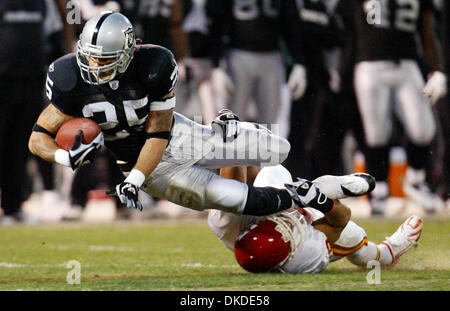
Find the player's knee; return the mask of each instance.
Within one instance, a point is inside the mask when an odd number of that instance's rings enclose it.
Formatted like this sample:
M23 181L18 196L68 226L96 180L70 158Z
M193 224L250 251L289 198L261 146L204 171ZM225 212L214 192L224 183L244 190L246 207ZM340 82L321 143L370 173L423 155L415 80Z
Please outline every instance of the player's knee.
M364 243L367 239L367 235L364 229L352 221L349 221L338 239L335 244L339 246L340 249L351 251L355 251L361 247L362 247Z
M383 133L379 132L378 133L374 133L370 135L366 135L366 141L368 146L373 148L385 146L388 144L389 140L389 135L387 134L380 135Z
M288 156L289 152L290 152L291 146L288 140L284 138L280 137L279 138L278 146L276 147L279 157L279 163L281 163L285 161Z
M247 197L248 189L247 185L243 183L233 180L218 177L213 179L206 185L205 192L205 198L206 208L211 209L217 209L222 210L228 212L237 213L241 213L245 203Z
M287 139L277 136L271 136L271 141L269 145L268 143L268 151L270 155L269 162L268 160L268 165L277 165L285 161L288 156L291 146Z
M435 123L433 123L426 127L414 127L409 131L409 135L410 139L414 144L419 145L428 145L431 143L435 136L436 132L436 128Z

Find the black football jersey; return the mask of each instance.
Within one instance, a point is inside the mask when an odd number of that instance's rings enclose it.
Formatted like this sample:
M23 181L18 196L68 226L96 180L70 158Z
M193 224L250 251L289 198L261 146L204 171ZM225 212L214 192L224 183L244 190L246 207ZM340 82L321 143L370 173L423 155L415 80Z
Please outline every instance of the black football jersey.
M94 120L101 128L105 138L105 144L118 160L125 161L132 167L135 163L142 147L146 140L145 125L150 111L172 109L175 105L175 97L164 100L161 99L172 91L177 81L177 65L173 55L170 51L160 46L152 45L139 45L134 57L125 73L117 79L102 85L90 85L82 80L75 53L68 54L57 60L49 66L46 87L47 96L53 105L66 114L76 117L84 117Z
M47 10L45 0L24 0L20 1L14 0L0 0L0 75L4 75L10 77L28 77L45 76L44 37L44 30L43 26Z
M339 43L338 29L333 14L329 9L322 1L310 0L297 0L300 19L300 25L302 32L303 51L305 60L305 65L307 69L310 85L317 83L322 85L327 82L329 78L325 63L323 52L338 45Z
M295 62L303 63L303 59L301 53L301 35L297 5L295 0L255 0L251 1L245 0L208 0L206 8L207 13L211 20L212 27L217 28L212 30L213 34L227 36L229 41L229 47L250 51L259 52L270 52L280 50L280 39L284 39Z
M384 60L415 59L418 57L416 36L421 26L420 23L422 14L427 10L431 10L433 5L431 0L358 0L360 5L357 20L356 31L357 29L357 57L358 61L369 60Z
M137 12L137 21L142 28L142 38L144 42L160 45L170 49L172 48L172 41L170 31L172 24L171 20L172 16L172 7L176 0L140 0Z

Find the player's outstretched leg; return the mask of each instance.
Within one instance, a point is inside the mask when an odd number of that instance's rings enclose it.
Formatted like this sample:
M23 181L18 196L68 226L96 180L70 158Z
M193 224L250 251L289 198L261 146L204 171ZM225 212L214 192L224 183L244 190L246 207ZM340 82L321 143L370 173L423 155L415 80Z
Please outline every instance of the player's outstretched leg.
M416 215L411 216L402 223L394 234L386 238L381 244L387 247L392 257L392 261L391 265L394 265L398 261L400 257L408 251L415 245L416 245L421 235L422 231L423 223L421 218Z
M372 260L378 260L382 266L392 266L396 264L400 257L408 251L415 245L417 244L421 234L423 225L421 218L418 216L414 215L411 216L402 223L396 232L381 243L377 245L370 241L356 251L348 255L347 258L354 264L363 267L367 267L367 263ZM361 229L365 233L361 227Z

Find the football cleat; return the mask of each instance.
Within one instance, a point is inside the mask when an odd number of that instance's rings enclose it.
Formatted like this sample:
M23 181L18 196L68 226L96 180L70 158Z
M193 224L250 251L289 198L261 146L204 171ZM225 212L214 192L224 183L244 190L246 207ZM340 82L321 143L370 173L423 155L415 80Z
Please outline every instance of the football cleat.
M369 199L371 210L371 214L373 215L382 216L384 215L386 210L389 197L389 186L387 182L385 181L377 181L376 184L375 188L369 195Z
M440 210L444 209L444 203L442 199L436 194L431 191L428 185L424 182L413 184L405 180L403 184L403 190L406 196L413 201L420 205L425 209L427 213L433 213Z
M369 201L371 209L371 214L375 216L383 216L385 213L387 207L387 203L389 196L382 197L378 197L372 196Z
M355 197L364 195L370 193L375 187L375 179L371 175L364 173L355 173L350 175L338 176L326 175L319 177L313 181L313 184L324 194L331 199L340 199L348 197Z
M393 265L398 261L400 257L417 244L422 232L423 223L421 218L417 215L413 215L408 218L402 223L394 234L389 237L386 237L386 240L381 243L387 246L391 254L393 259L391 265Z

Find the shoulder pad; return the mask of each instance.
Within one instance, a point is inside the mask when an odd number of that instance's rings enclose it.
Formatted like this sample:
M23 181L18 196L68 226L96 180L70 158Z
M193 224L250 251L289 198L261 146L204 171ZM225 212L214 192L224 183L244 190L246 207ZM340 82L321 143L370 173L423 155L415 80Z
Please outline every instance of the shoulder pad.
M149 90L149 92L157 97L161 97L169 93L175 85L177 78L177 65L174 56L171 51L163 47L154 45L142 45L136 55L138 59L140 68L140 76Z
M48 74L49 78L53 81L56 87L62 92L67 92L73 90L77 84L80 75L76 59L75 53L71 53L62 57L51 63L48 69Z

